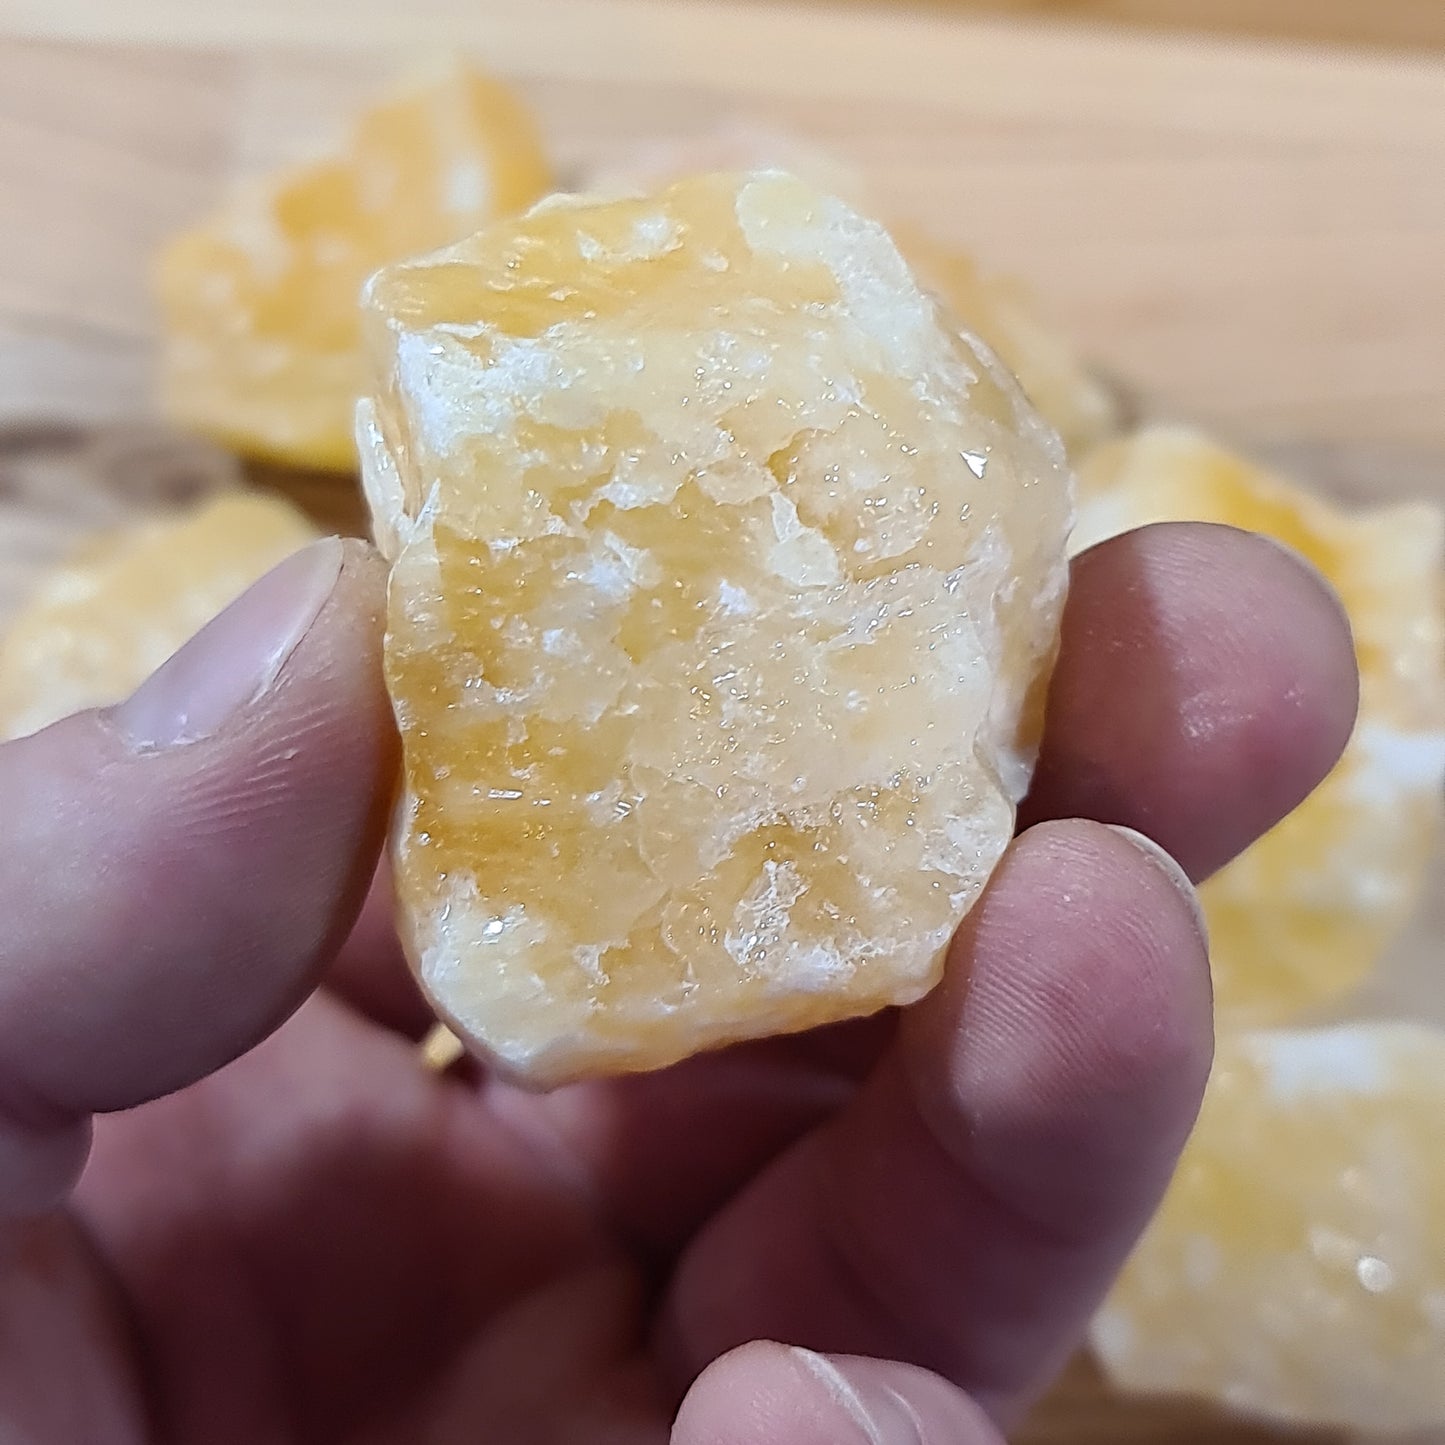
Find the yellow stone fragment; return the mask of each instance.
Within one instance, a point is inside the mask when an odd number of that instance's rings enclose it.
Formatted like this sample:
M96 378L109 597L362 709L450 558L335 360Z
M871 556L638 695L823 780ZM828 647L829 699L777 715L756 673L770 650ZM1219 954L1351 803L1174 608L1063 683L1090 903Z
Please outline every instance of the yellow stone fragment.
M1083 465L1076 550L1126 529L1158 521L1202 519L1262 532L1298 550L1336 586L1350 615L1362 681L1358 726L1338 766L1302 806L1200 890L1210 927L1217 1007L1225 1022L1268 1023L1339 997L1360 985L1417 906L1441 823L1445 744L1445 519L1434 505L1412 504L1359 512L1342 508L1230 454L1190 429L1154 428L1100 450Z
M947 941L1005 846L1032 763L1064 589L1071 486L1057 441L990 356L943 321L882 229L786 174L689 179L647 198L608 202L558 197L453 249L381 272L368 289L377 389L358 411L363 475L392 572L385 667L404 741L404 787L394 844L401 919L412 961L440 1013L511 1075L536 1085L665 1065L709 1046L807 1027L916 999L936 982Z
M262 575L317 535L310 523L286 502L274 497L240 492L219 496L178 517L152 521L92 539L65 565L46 575L0 641L0 738L22 737L76 711L119 702L186 641Z
M1445 1427L1445 1034L1414 1024L1361 1024L1318 1031L1259 1031L1223 1043L1198 1126L1163 1206L1093 1326L1094 1349L1116 1385L1139 1392L1196 1394L1249 1413L1298 1424L1390 1432Z
M1072 344L1043 319L1027 287L1014 278L988 273L965 249L945 243L922 226L892 224L892 237L917 277L965 328L991 346L1016 377L1038 411L1060 434L1072 456L1100 443L1119 430L1118 406L1109 388L1090 372ZM734 122L702 134L649 146L596 172L595 186L610 193L653 188L698 170L784 168L861 209L879 210L864 181L844 165L799 138L752 124Z
M422 1041L421 1054L423 1062L428 1069L437 1073L444 1073L465 1056L465 1045L446 1025L436 1024Z
M1087 369L1071 342L1042 319L1025 284L1013 278L987 273L967 251L944 244L919 229L895 230L895 238L918 276L963 325L983 338L1013 372L1038 411L1060 434L1071 456L1077 457L1119 430L1118 406L1110 389Z
M231 197L219 212L170 243L159 261L158 288L164 326L162 397L171 420L246 454L317 469L355 470L352 417L362 378L357 297L365 280L378 266L454 241L497 217L528 206L551 187L551 177L534 122L522 102L508 88L471 68L458 65L438 79L383 101L362 115L337 152L257 182Z

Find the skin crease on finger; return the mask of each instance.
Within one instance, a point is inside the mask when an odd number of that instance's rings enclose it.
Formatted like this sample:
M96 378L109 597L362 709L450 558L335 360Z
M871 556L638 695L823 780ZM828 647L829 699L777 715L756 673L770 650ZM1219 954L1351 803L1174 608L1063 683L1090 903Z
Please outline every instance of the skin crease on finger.
M305 1441L307 1445L411 1445L443 1416L454 1425L436 1441L471 1440L530 1377L506 1364L553 1310L580 1354L549 1376L572 1384L524 1396L540 1415L534 1439L661 1445L670 1393L650 1394L657 1359L676 1365L675 1386L727 1384L728 1346L767 1335L825 1350L864 1399L867 1382L840 1355L902 1355L940 1374L878 1377L924 1420L936 1386L951 1445L988 1441L951 1381L967 1381L1002 1419L1058 1361L1157 1194L1196 1100L1208 1039L1196 918L1175 882L1127 836L1067 822L1028 832L959 936L949 983L897 1027L758 1045L758 1078L737 1055L691 1061L682 1109L657 1107L681 1082L672 1075L507 1102L532 1128L500 1118L492 1082L427 1076L410 1044L322 990L257 1050L177 1095L98 1121L96 1150L77 1197L77 1215L123 1295L126 1326L108 1315L88 1245L72 1232L57 1243L79 1280L62 1295L0 1285L0 1340L29 1342L24 1354L0 1351L0 1403L28 1389L39 1445ZM1083 729L1081 757L1133 821L1147 816L1185 854L1195 825L1244 847L1258 811L1230 822L1232 753L1269 758L1301 790L1324 770L1343 672L1293 659L1286 639L1336 657L1343 628L1326 594L1237 533L1156 530L1080 559L1064 663L1083 675L1113 655L1104 602L1143 590L1129 651L1148 656L1146 615L1164 617L1179 648L1217 616L1219 584L1186 554L1203 552L1252 601L1227 655L1235 675L1212 682L1241 724L1189 738L1163 707L1131 801L1127 751L1109 752L1115 698L1078 686L1050 714L1056 803L1076 797L1056 731ZM380 685L327 651L309 677L346 721L320 725L316 693L282 691L287 707L247 725L266 759L296 768L267 786L251 829L233 812L207 889L190 889L189 955L223 959L238 918L305 906L303 948L239 964L245 1007L198 1030L162 977L137 976L154 1010L125 1016L135 1055L153 1058L159 1084L222 1064L257 1021L278 1018L310 981L372 863L271 856L286 845L338 849L329 827L354 842L374 806L359 775L392 762L371 751L371 719L390 737ZM844 1441L839 1392L787 1353L769 1377ZM372 653L379 572L354 610ZM1273 697L1248 637L1253 627L1290 697ZM1176 658L1179 696L1202 696L1209 680ZM312 827L288 830L287 787L312 813ZM133 814L158 829L169 799L161 792ZM101 918L110 967L125 964L111 920ZM143 1388L157 1425L124 1412ZM757 1435L718 1433L700 1445L753 1445ZM237 980L226 974L206 997L218 1009ZM1221 799L1177 774L1205 770ZM8 1314L22 1299L45 1300L47 1313ZM81 1012L103 1055L106 1022ZM75 1426L87 1417L112 1421L110 1434ZM61 794L57 831L77 815ZM175 967L152 948L144 968Z

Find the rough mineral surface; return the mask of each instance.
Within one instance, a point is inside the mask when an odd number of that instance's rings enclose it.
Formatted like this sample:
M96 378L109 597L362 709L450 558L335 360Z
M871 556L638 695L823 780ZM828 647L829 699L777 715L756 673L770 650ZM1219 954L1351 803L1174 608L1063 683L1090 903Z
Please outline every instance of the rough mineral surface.
M161 392L171 420L248 454L308 467L354 470L352 415L363 372L356 301L361 287L375 267L460 239L489 221L532 204L552 183L535 125L523 103L502 84L461 64L430 81L388 97L360 115L345 142L331 153L240 188L214 215L170 243L159 260L158 287L165 333Z
M1064 589L1070 486L1058 443L993 359L946 326L881 229L796 180L778 172L698 178L633 201L555 200L453 249L380 273L368 292L377 392L358 409L363 468L381 543L393 559L386 668L406 751L395 851L402 919L423 985L458 1030L512 1074L536 1084L658 1066L728 1040L798 1029L916 999L937 980L946 942L1004 848L1029 771Z
M1210 928L1217 1003L1222 1020L1260 1024L1288 1020L1359 985L1417 907L1445 809L1445 518L1438 507L1415 503L1362 512L1337 506L1228 452L1188 428L1154 428L1097 452L1081 469L1082 502L1076 547L1149 522L1192 519L1229 524L1267 534L1302 553L1335 585L1350 615L1361 678L1359 723L1337 768L1299 809L1200 889Z
M1377 1023L1313 1031L1260 1031L1222 1043L1199 1124L1162 1208L1093 1327L1094 1348L1114 1381L1136 1391L1193 1393L1274 1420L1379 1431L1439 1429L1445 1422L1445 1157L1440 1146L1445 1114L1445 1034L1421 1026Z
M933 238L917 227L895 233L899 244L918 277L961 322L985 340L1014 373L1035 407L1059 432L1071 456L1077 457L1119 430L1119 408L1112 390L1089 370L1070 340L1043 318L1028 287L1013 278L988 272L966 251Z
M1035 407L1060 434L1071 455L1080 455L1119 430L1119 409L1110 388L1092 374L1072 344L1042 316L1028 288L1013 278L991 273L964 249L943 241L923 226L891 224L893 238L920 282L949 310L960 324L986 342L1014 374ZM734 122L688 137L655 143L598 168L593 175L596 188L614 194L651 189L698 170L783 168L867 211L879 210L866 182L846 165L795 136L753 124Z
M76 711L119 701L261 575L317 535L310 523L283 500L257 494L236 493L215 498L182 516L148 522L96 538L39 583L0 641L0 737L24 736Z

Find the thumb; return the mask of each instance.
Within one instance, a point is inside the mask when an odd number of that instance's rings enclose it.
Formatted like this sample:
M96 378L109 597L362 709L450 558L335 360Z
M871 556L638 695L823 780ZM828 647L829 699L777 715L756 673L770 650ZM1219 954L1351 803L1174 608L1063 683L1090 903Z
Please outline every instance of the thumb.
M332 538L313 544L276 567L160 668L129 700L110 710L78 714L0 751L0 1213L42 1209L63 1194L84 1161L90 1114L130 1106L193 1082L256 1044L300 1002L351 925L375 865L394 768L394 735L381 678L380 645L384 568L370 548Z
M683 1401L671 1434L671 1445L919 1445L935 1441L966 1445L1003 1445L1003 1440L982 1409L944 1378L911 1365L859 1356L828 1355L759 1340L734 1350L714 1361L698 1378Z

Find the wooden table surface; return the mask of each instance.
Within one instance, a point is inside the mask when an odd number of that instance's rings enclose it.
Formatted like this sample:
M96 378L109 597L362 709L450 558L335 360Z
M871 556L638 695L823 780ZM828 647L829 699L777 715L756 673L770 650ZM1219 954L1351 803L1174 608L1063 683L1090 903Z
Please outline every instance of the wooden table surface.
M293 144L402 57L462 40L526 83L565 162L665 131L696 130L737 112L805 132L865 166L900 203L1035 285L1048 311L1107 366L1169 408L1265 444L1307 439L1400 454L1404 465L1445 446L1445 58L1382 56L996 22L679 0L315 0L258 0L226 7L183 0L8 0L0 30L150 44L167 35L212 51L202 58L153 47L133 55L8 47L0 57L0 408L78 399L94 410L142 403L148 326L144 261L157 240L207 202L223 180Z
M1445 5L1436 0L1261 0L817 0L835 10L843 3L854 8L993 14L1058 21L1105 22L1156 29L1274 37L1401 49L1416 48L1445 49ZM99 15L112 8L107 0L66 0L59 6L39 0L7 0L5 6L29 25L94 30ZM133 14L157 9L159 0L124 0L121 9ZM422 12L461 8L464 0L433 0ZM240 14L248 18L254 6L242 2ZM192 8L202 8L216 0L193 0Z
M0 418L137 416L149 407L152 330L145 271L157 241L202 209L229 179L293 151L401 62L451 43L465 44L523 85L565 166L618 154L649 137L698 131L738 114L803 134L862 166L897 205L1033 283L1049 313L1156 411L1191 419L1318 474L1327 486L1363 497L1445 493L1445 58L1396 56L955 17L672 0L258 0L224 6L188 0L8 0L0 9ZM1274 1439L1182 1407L1114 1403L1081 1365L1032 1426L1034 1440L1204 1444Z
M890 5L940 11L1003 14L1019 17L1118 23L1157 29L1271 37L1383 47L1445 49L1445 5L1436 0L1282 0L884 0ZM852 3L877 5L880 0L847 0Z

